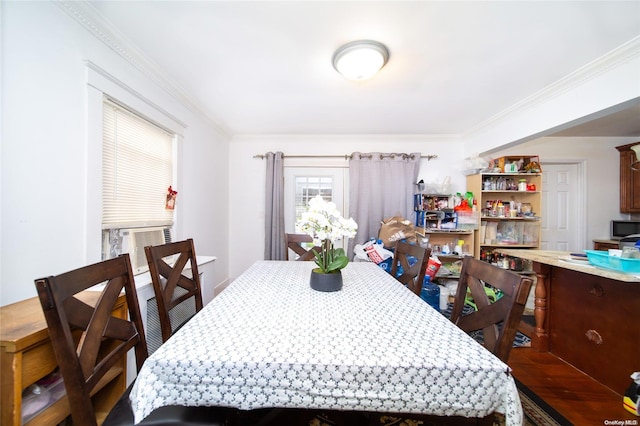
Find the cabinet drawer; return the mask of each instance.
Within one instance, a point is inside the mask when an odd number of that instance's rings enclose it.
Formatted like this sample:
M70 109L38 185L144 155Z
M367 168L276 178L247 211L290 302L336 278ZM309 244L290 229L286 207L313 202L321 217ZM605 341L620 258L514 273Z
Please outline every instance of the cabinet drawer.
M559 268L555 268L551 279L550 292L549 339L550 351L612 389L618 393L623 394L629 382L629 377L632 372L637 371L637 355L640 351L640 344L637 338L637 316L640 311L640 286Z

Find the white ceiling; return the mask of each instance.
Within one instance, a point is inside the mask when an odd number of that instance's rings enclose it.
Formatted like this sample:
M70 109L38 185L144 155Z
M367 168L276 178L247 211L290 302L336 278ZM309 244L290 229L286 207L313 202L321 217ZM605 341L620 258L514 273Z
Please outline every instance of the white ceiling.
M89 3L116 28L128 46L142 54L186 97L229 134L463 134L497 114L640 35L640 1L511 1L254 1L94 1ZM347 81L334 70L330 61L335 50L344 43L359 39L374 39L390 48L390 61L375 78L362 82ZM640 135L640 118L632 131Z

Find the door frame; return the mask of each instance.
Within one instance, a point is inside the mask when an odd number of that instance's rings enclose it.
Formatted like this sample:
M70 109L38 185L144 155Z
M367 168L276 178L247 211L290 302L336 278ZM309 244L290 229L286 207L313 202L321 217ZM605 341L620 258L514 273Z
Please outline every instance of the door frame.
M285 232L295 233L295 219L293 216L293 210L286 207L292 207L288 204L295 198L295 187L291 184L296 175L335 176L340 175L334 183L338 182L341 184L341 188L334 186L334 190L337 190L338 199L333 200L336 204L340 212L344 217L348 217L349 207L349 178L348 167L328 165L284 165L284 195L285 199L284 204ZM336 246L347 249L345 240L336 242Z

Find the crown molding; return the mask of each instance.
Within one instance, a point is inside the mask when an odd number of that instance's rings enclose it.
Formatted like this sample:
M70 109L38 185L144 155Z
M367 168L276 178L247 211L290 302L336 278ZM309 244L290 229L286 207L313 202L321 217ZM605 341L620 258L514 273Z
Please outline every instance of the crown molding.
M115 52L181 104L188 110L205 118L218 131L227 137L231 137L231 132L206 113L204 108L185 90L176 82L167 76L156 63L147 57L112 24L101 15L90 2L84 1L52 0L59 7L94 36Z
M475 126L465 133L465 137L470 137L475 133L507 118L511 115L526 110L544 103L564 93L568 92L605 73L635 58L640 56L640 36L637 36L613 50L582 67L504 110L481 123Z

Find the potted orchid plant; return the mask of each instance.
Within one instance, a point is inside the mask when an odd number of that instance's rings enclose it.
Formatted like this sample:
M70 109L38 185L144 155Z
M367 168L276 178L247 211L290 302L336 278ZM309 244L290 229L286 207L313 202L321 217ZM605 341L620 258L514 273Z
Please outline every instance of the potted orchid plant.
M296 229L309 235L313 238L314 245L320 247L319 251L313 250L317 267L312 271L312 288L314 279L327 280L325 279L335 280L339 278L314 278L314 275L322 274L329 275L334 274L340 278L340 289L342 284L340 270L347 266L349 259L343 249L334 247L335 242L342 238L353 238L357 230L357 223L351 218L345 219L337 209L335 203L324 200L322 196L318 195L310 200L308 210L304 212L296 223Z

